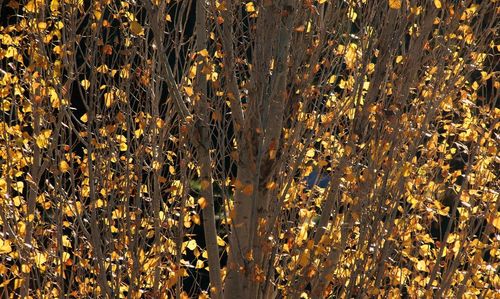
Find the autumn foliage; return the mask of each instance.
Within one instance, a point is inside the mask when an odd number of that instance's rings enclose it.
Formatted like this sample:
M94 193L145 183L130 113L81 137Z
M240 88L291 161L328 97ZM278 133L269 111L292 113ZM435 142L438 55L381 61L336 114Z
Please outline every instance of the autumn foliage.
M194 1L190 0L53 0L0 1L0 297L5 298L496 298L500 297L500 158L499 1L331 0Z

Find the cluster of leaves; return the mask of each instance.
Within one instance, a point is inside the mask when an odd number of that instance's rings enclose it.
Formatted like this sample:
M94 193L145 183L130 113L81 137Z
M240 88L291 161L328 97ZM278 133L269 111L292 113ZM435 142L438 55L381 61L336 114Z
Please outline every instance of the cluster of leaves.
M224 1L145 1L11 0L2 7L2 13L11 15L0 27L0 294L4 297L110 297L123 298L218 297L244 276L256 298L377 296L382 297L494 297L500 288L500 119L498 63L500 44L494 35L500 10L497 0L477 4L472 1L327 1L323 0L242 2Z

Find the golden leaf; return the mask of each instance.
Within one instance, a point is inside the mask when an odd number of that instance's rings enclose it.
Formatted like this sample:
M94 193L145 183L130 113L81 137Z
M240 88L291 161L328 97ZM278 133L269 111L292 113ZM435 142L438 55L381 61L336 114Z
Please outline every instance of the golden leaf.
M197 247L197 245L196 240L192 239L193 240L188 241L186 245L186 247L192 251Z
M104 94L104 98L106 107L108 107L108 108L113 104L114 100L114 93L112 92L108 92Z
M434 4L437 9L441 9L442 8L442 4L440 0L434 0Z
M13 183L12 184L12 189L16 191L17 192L22 193L24 189L24 182L20 181L18 181Z
M49 139L51 135L52 131L53 130L48 129L43 131L37 136L35 138L36 143L39 148L46 148L49 144Z
M138 35L142 35L144 34L144 30L142 26L136 21L132 21L130 24L130 29L133 34Z
M72 246L71 242L68 236L67 235L63 235L62 238L62 243L64 247L68 247L71 248Z
M332 77L331 75L328 81L329 84L332 84L336 82L337 77L336 75L332 75Z
M419 271L429 272L428 271L426 264L424 260L419 260L416 266L416 269Z
M197 202L198 204L201 208L202 209L204 209L206 207L207 203L206 199L204 197L200 197Z
M315 149L312 148L310 149L306 152L306 156L310 158L313 158L315 155Z
M390 0L388 1L389 3L389 7L392 9L400 9L402 4L401 0Z
M59 170L64 173L68 171L70 167L68 163L67 162L63 160L64 161L60 161L59 166Z
M80 117L80 120L84 123L86 123L88 120L88 116L86 112L85 114Z
M103 65L98 66L96 69L97 72L101 73L105 73L109 71L109 67L105 64L101 64ZM101 87L102 89L102 86Z
M207 50L208 49L203 49L199 51L198 54L203 57L207 57L209 54Z
M249 13L255 12L256 11L253 2L248 2L246 5L246 11Z
M14 206L19 207L21 204L21 199L23 199L19 196L15 196L12 200L14 204Z
M498 217L493 218L491 222L491 223L496 229L500 231L500 216L496 216Z
M46 266L44 265L47 260L47 258L46 253L37 252L35 255L35 263L38 268L43 271L46 269Z
M4 240L0 239L0 254L6 254L12 252L11 242L8 240Z
M24 6L24 10L30 13L34 13L40 6L40 4L35 2L37 2L39 1L31 0Z
M50 10L53 12L55 12L59 10L59 1L57 0L51 0L50 5Z
M192 96L194 94L193 89L194 88L190 87L185 86L184 89L184 90L188 96Z
M204 268L204 264L203 260L198 260L197 259L196 264L195 268L197 269L201 269Z
M217 244L220 246L225 246L226 244L226 243L221 237L217 236Z

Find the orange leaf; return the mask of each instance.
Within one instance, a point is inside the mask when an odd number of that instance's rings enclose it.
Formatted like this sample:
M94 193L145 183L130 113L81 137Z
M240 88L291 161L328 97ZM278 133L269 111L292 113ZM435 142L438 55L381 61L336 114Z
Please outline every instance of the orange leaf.
M253 189L254 191L253 184L249 184L245 186L242 191L246 196L249 196L253 194Z
M206 199L204 197L200 197L197 202L198 202L198 203L202 210L203 209L206 207L207 203Z

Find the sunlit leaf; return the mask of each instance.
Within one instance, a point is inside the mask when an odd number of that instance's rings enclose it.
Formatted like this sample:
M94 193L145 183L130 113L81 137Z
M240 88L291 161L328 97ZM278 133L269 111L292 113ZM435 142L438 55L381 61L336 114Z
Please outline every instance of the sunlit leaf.
M6 254L12 252L11 242L8 240L0 239L0 254Z
M196 240L192 239L193 240L188 241L186 247L192 251L196 248L197 248L197 244Z
M248 2L246 5L246 10L248 13L252 13L256 11L255 7L253 2Z
M48 129L44 130L39 134L39 135L35 137L36 143L39 148L45 148L49 145L50 139L52 132L52 130Z
M136 21L132 21L130 24L130 28L131 32L135 35L142 35L144 34L144 30L142 26Z
M401 1L402 0L388 0L389 4L389 7L392 9L400 9L402 4Z

